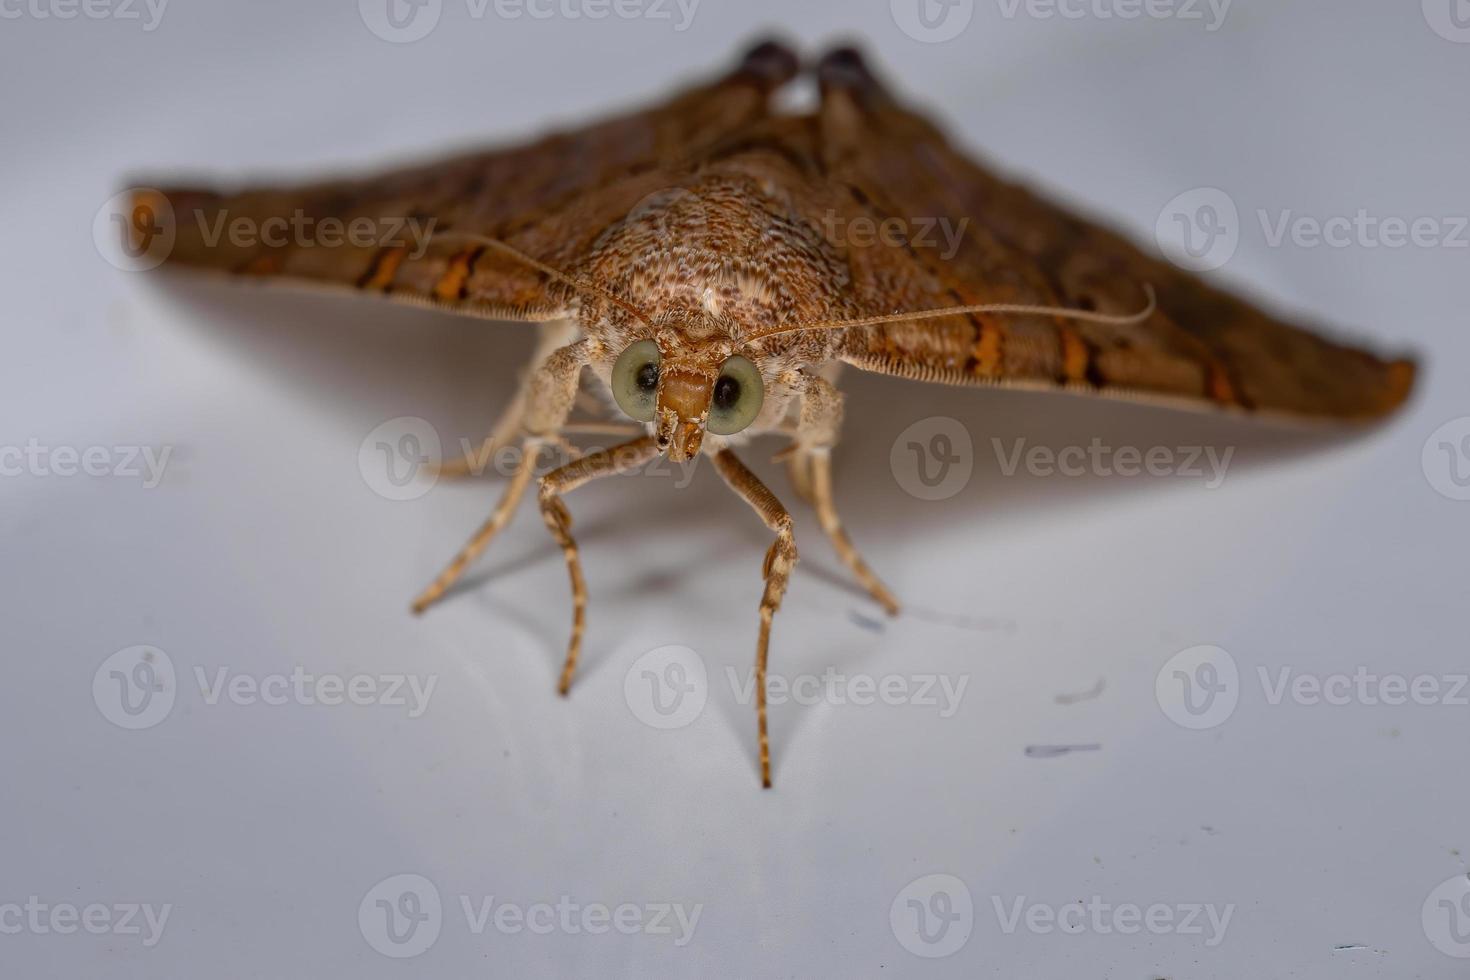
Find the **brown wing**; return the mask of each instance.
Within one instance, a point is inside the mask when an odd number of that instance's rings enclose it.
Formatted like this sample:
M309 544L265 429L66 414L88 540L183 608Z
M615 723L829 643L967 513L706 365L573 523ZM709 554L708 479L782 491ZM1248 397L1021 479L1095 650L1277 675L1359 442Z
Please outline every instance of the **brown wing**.
M841 50L824 57L818 70L822 91L819 121L824 169L847 220L897 218L899 227L922 232L924 222L940 219L965 232L954 255L938 235L913 235L910 243L848 250L858 316L983 303L1049 304L1125 315L1146 308L1145 282L1157 290L1158 311L1143 323L1109 326L1053 318L1006 316L953 317L845 330L842 359L868 370L950 384L996 383L1070 388L1099 394L1162 398L1196 404L1344 419L1379 417L1403 402L1412 386L1415 366L1408 360L1387 361L1284 322L1165 262L1152 258L1123 239L993 175L955 150L932 124L897 104L874 79L855 51Z
M131 229L147 228L152 240L167 245L166 263L258 278L349 288L493 318L535 320L566 316L572 297L563 285L499 253L449 233L463 232L500 239L554 268L573 268L608 226L625 215L644 196L669 186L669 173L768 114L769 94L798 71L794 55L771 41L752 48L734 71L714 82L687 90L663 105L516 148L480 152L369 177L282 188L250 188L234 193L176 188L133 192Z

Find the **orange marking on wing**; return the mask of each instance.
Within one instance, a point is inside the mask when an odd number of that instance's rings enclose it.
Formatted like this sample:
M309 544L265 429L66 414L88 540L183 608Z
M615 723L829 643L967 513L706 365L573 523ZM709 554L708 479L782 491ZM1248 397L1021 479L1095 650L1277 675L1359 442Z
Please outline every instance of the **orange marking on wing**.
M256 256L248 261L240 271L244 274L251 275L271 275L279 272L282 266L281 257L274 253L267 253Z
M1059 339L1063 376L1070 382L1083 382L1087 380L1091 355L1087 345L1076 329L1066 323L1058 323L1057 328Z
M370 273L360 283L360 288L367 289L387 290L391 284L399 267L407 253L407 247L399 246L386 250L379 254Z
M463 298L469 275L474 263L483 250L483 246L474 246L452 256L447 269L435 285L435 295L441 300L448 302Z
M1240 398L1223 365L1214 359L1207 363L1206 391L1209 397L1219 403L1226 405L1235 405L1240 404Z
M979 329L971 354L971 373L984 377L997 377L1001 375L1004 338L1004 329L997 323L988 317L976 317Z

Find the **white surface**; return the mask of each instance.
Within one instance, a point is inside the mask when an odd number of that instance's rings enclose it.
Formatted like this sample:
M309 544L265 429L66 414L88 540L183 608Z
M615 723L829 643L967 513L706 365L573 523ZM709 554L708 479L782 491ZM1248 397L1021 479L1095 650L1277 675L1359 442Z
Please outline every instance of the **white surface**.
M922 44L897 31L886 3L703 2L686 32L656 20L472 20L456 1L424 41L390 45L368 33L352 3L175 3L152 32L131 21L8 19L0 26L6 234L0 237L7 347L0 369L0 445L173 447L164 481L25 473L0 479L0 607L5 627L0 903L171 905L160 941L127 934L0 933L0 974L17 978L518 976L1463 977L1470 963L1441 953L1453 921L1430 892L1467 869L1466 706L1270 704L1255 672L1463 674L1470 506L1437 493L1420 460L1432 431L1469 413L1463 248L1269 247L1254 214L1464 216L1470 47L1435 36L1415 3L1238 1L1217 32L1191 22L1009 18L983 0L958 39ZM1420 394L1403 416L1357 440L1315 443L1248 425L1042 396L938 390L850 374L847 439L837 458L840 500L856 540L914 612L874 633L851 617L872 614L761 446L751 457L795 509L804 556L775 627L772 669L781 674L937 675L969 685L951 718L923 705L782 704L772 709L776 789L757 789L753 711L725 680L750 668L765 532L705 466L684 491L667 478L616 479L571 496L593 600L584 666L569 703L552 693L570 615L563 562L529 508L450 602L416 620L406 603L483 517L499 488L493 481L444 486L408 503L375 496L357 468L358 445L381 421L420 415L452 441L486 427L532 341L528 329L321 298L168 285L110 268L88 235L94 214L126 174L163 167L238 173L369 163L594 116L722 64L760 27L778 23L807 43L856 34L905 93L937 108L961 139L1147 236L1165 203L1191 187L1222 187L1240 207L1245 234L1223 276L1386 345L1418 348L1428 361ZM1003 477L989 439L1084 446L1096 435L1114 445L1236 447L1235 461L1219 490L1189 479ZM459 897L528 906L565 895L580 905L679 903L701 914L685 946L669 935L472 932ZM288 675L296 666L314 674L437 677L428 708L207 703L194 674ZM1221 943L1202 936L1004 931L994 903L1060 906L1097 895L1108 902L1233 908ZM925 503L902 491L888 462L898 432L932 415L959 419L975 440L974 478L955 498ZM710 677L707 706L689 727L662 732L640 722L624 696L626 674L644 652L669 643L698 650ZM1203 643L1231 652L1243 686L1233 717L1203 732L1180 728L1160 708L1154 681L1171 656ZM179 674L173 711L144 731L118 728L93 703L92 679L109 655L143 643L164 650ZM380 880L425 875L444 900L438 940L413 961L380 956L360 931L357 910ZM905 948L906 885L931 873L958 878L976 910L969 939L947 959L920 959ZM1027 745L1098 744L1060 759L1027 757ZM1100 697L1057 704L1103 678Z

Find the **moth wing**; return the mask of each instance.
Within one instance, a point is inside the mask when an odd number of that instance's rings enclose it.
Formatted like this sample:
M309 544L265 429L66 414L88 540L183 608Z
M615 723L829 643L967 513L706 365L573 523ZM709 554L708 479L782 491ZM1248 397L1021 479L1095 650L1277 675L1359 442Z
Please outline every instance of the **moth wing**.
M985 315L902 322L844 330L841 359L867 370L946 384L1006 384L1169 401L1189 407L1217 407L1339 419L1372 419L1402 404L1414 383L1413 361L1385 359L1284 321L1164 261L1151 257L1118 235L999 177L952 147L933 124L894 101L852 50L838 50L822 60L818 72L823 96L818 116L823 166L832 185L842 192L835 205L846 221L890 222L908 241L847 249L853 269L854 317L985 303L1045 304L1125 315L1147 308L1146 283L1157 292L1157 311L1141 322L1119 327L1051 317Z
M499 239L554 269L571 269L592 250L601 232L647 195L670 185L669 173L768 114L769 94L798 71L795 55L771 41L751 49L735 69L715 81L689 88L657 107L544 138L524 146L476 152L365 177L282 187L250 187L235 191L173 187L135 189L130 202L134 249L145 244L139 237L166 244L165 266L208 270L267 281L349 289L496 319L544 320L567 316L574 302L567 286L504 254L471 241L469 234Z

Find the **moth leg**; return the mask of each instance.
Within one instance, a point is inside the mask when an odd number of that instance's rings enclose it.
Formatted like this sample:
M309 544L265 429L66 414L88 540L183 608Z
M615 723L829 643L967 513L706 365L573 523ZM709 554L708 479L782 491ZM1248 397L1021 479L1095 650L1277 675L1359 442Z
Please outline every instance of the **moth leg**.
M713 456L716 467L722 477L756 512L776 537L765 558L763 569L765 584L760 606L760 621L755 670L755 690L757 704L759 749L762 786L771 787L770 754L767 723L766 680L769 639L773 616L780 606L792 570L798 559L791 516L782 504L728 448Z
M576 459L542 477L539 484L539 503L544 522L562 549L569 573L573 602L573 626L558 690L564 697L568 694L579 656L585 625L586 590L577 546L571 532L571 517L560 496L591 481L635 468L659 454L657 443L653 436L645 435L629 442Z
M858 552L844 528L834 504L831 475L831 449L837 442L843 411L843 396L828 380L815 375L806 375L801 404L801 413L796 436L796 449L791 462L802 461L809 481L810 498L822 527L840 558L859 582L890 616L898 615L900 605Z
M571 320L539 322L537 345L512 400L504 409L490 432L475 449L460 458L441 462L436 470L438 476L450 479L482 474L496 453L514 442L520 434L530 380L551 355L574 339L578 329L577 324Z
M442 598L448 590L483 552L496 534L509 522L531 479L540 450L545 444L559 442L558 434L573 404L581 371L588 359L586 342L582 341L556 350L531 376L525 390L525 409L521 421L525 437L522 443L523 455L499 502L490 516L470 540L440 574L413 602L412 610L419 615Z

